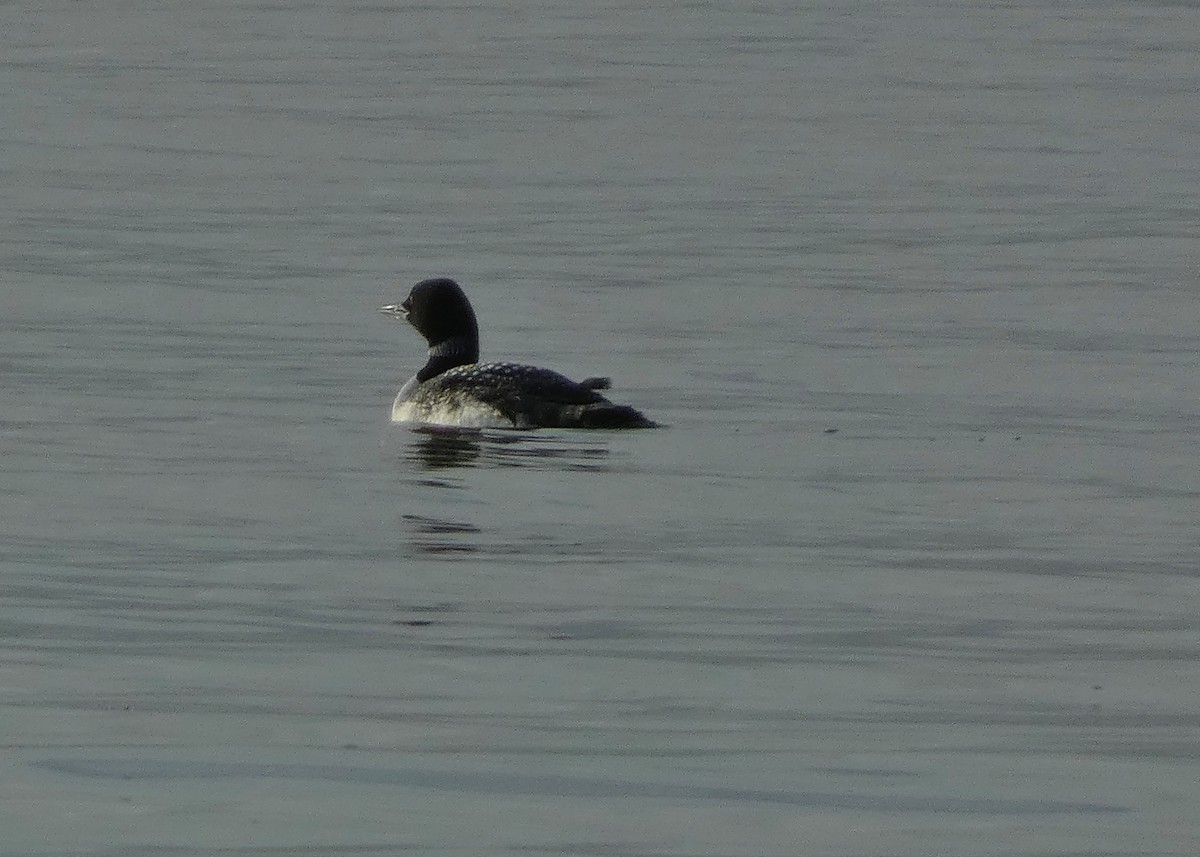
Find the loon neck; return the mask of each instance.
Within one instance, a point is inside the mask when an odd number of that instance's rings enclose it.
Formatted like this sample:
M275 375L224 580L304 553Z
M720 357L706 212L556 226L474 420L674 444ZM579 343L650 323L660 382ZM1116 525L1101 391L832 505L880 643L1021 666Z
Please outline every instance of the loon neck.
M428 351L429 358L426 364L417 374L417 378L423 382L452 368L477 362L479 352L477 338L465 335L449 338L431 346Z

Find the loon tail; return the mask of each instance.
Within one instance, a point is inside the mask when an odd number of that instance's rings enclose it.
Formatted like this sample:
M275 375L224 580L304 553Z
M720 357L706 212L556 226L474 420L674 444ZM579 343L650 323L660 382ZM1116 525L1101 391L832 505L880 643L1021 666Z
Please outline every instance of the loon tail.
M596 390L608 390L611 386L611 379L607 377L589 377L579 382L579 386L587 389Z
M614 429L648 428L657 428L658 424L649 419L638 410L630 406L616 404L603 400L595 403L562 407L558 414L557 427L568 428Z

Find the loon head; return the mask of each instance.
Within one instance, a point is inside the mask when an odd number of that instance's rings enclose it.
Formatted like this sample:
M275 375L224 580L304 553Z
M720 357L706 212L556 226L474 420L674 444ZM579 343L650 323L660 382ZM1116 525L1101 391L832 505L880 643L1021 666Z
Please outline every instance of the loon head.
M454 280L447 278L433 278L416 283L402 303L381 307L380 311L392 317L407 320L425 339L429 346L429 361L419 374L422 381L453 367L478 362L479 340L477 320L470 303L462 289Z
M478 328L475 314L464 292L454 280L447 278L435 278L421 281L414 286L403 302L382 307L380 311L387 315L408 321L426 340L432 348L451 338L478 339Z

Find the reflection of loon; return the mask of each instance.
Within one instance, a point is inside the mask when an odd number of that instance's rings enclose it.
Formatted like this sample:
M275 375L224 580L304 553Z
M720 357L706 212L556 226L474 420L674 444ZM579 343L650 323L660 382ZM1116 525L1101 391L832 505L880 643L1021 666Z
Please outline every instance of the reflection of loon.
M596 392L609 387L609 378L590 378L578 383L547 369L505 362L478 363L478 327L473 309L459 285L449 278L436 278L417 283L402 303L380 308L387 315L408 320L429 343L428 363L400 389L393 406L392 421L468 427L518 428L553 427L582 428L648 428L656 425L632 407L614 404Z

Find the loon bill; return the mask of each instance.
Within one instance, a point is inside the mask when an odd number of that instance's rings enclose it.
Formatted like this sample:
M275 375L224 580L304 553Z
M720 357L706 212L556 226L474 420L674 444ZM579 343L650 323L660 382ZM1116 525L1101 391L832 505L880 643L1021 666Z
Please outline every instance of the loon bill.
M381 307L383 314L408 321L429 342L428 361L399 391L392 408L392 421L448 426L528 429L542 427L605 429L656 427L655 423L632 407L613 403L597 392L610 386L609 378L593 377L578 383L548 369L506 362L479 363L479 337L476 316L463 290L453 279L438 278L419 281L402 303Z

